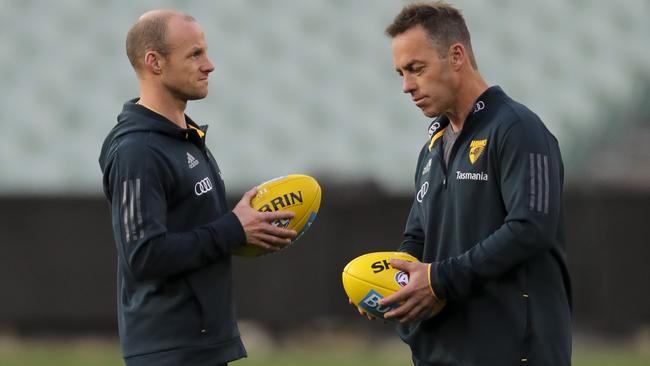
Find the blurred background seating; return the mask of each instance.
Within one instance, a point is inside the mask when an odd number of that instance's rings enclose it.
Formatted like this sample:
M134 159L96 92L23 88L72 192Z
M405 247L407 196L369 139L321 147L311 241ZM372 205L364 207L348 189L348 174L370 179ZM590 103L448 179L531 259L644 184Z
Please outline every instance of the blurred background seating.
M181 1L22 0L0 2L0 260L0 330L18 334L115 334L115 254L97 160L103 139L114 123L123 101L137 96L137 82L124 52L125 33L141 13L155 7L175 8L194 15L204 29L215 68L206 100L189 104L188 112L197 122L210 124L208 142L223 171L232 202L246 189L271 177L297 172L314 175L323 185L323 207L313 228L293 250L256 260L237 260L236 281L240 317L285 333L306 327L357 326L368 335L376 333L376 324L364 324L347 305L339 278L344 263L363 252L396 248L413 192L412 179L418 152L425 140L429 122L401 91L401 80L393 70L389 40L382 31L406 2L390 0L272 1L257 0ZM508 94L536 111L560 141L565 161L569 262L574 282L576 333L585 336L630 337L650 330L649 268L650 146L650 4L647 0L605 1L550 0L539 2L508 0L481 1L457 0L468 22L479 67L489 84L500 84ZM273 281L259 284L260 274Z

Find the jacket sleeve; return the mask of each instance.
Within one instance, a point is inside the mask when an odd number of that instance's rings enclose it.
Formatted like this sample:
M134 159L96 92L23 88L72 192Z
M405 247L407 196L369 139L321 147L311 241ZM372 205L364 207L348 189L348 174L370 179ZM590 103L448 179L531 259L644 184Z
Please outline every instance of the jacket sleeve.
M425 236L418 212L418 204L415 198L414 198L407 220L404 233L404 239L398 249L401 252L406 252L422 261ZM415 184L415 188L417 191L417 185L419 173L420 172L423 158L426 154L427 150L427 144L422 149L419 155L414 178Z
M404 239L398 249L401 252L406 252L422 261L424 242L424 235L419 216L417 212L418 206L414 199L406 224L404 235Z
M167 227L167 192L174 188L173 177L162 157L148 146L129 145L120 147L108 177L110 192L113 229L117 245L118 255L136 280L145 280L163 278L200 268L213 262L220 257L230 255L231 248L246 243L246 237L238 218L231 212L224 215L207 224L185 232L168 232Z
M459 256L432 263L430 270L430 283L436 294L443 298L456 298L468 295L473 285L498 277L529 258L559 245L557 231L561 215L561 200L563 177L563 165L557 142L540 122L528 124L515 123L506 131L497 151L497 169L502 201L506 211L504 223L493 233Z

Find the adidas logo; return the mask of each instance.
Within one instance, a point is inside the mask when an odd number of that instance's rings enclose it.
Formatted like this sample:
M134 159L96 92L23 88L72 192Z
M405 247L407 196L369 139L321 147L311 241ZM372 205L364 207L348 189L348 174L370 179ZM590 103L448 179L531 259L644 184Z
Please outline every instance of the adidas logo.
M199 163L199 161L188 152L187 155L187 160L189 168L191 169L198 165Z
M430 158L427 163L423 169L421 174L424 175L430 171L432 162L432 159Z

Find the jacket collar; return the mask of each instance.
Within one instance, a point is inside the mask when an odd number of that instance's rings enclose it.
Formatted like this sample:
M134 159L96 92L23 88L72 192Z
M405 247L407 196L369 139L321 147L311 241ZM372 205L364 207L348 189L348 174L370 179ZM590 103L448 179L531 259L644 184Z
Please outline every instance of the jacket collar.
M135 98L124 103L122 112L118 118L118 125L122 124L123 133L127 133L135 131L151 131L164 134L178 139L187 140L200 144L202 146L205 142L205 136L209 125L199 125L186 115L185 118L188 128L184 129L180 127L165 117L143 106L136 103L140 98ZM203 136L197 131L200 130L203 134Z
M473 105L473 108L468 115L465 120L461 134L465 135L471 132L478 126L480 121L491 115L495 112L494 106L498 104L498 101L505 99L507 96L499 86L492 86L485 90L476 100ZM444 131L448 126L450 122L446 115L441 115L434 119L429 126L428 133L430 141L428 147L429 151L431 151L435 143L442 135Z

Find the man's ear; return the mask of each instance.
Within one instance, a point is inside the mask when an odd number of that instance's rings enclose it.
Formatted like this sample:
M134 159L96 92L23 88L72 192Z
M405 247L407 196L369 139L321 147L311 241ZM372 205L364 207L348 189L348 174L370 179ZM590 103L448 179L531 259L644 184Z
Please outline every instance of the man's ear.
M463 45L459 43L455 43L450 46L448 53L449 62L453 70L459 70L465 62L465 57L466 55L465 50Z
M161 54L155 51L147 51L144 57L144 68L148 70L155 75L159 75L162 71L162 58Z

